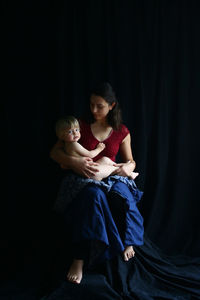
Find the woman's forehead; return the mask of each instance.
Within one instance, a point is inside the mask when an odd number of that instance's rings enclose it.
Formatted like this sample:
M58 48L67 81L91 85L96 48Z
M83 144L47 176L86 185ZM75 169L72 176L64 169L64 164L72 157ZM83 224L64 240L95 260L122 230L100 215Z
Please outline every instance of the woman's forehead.
M90 99L90 103L95 104L108 104L105 100L105 99L100 96L96 95L91 95Z

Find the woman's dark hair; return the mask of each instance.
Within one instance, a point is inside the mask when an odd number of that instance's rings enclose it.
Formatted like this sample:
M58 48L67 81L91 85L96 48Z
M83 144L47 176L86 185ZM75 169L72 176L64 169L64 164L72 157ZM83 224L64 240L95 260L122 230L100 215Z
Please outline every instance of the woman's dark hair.
M121 110L120 109L119 104L116 97L115 93L112 87L108 82L104 82L94 87L91 91L91 95L94 95L102 97L110 106L114 101L116 103L112 110L109 111L108 116L108 121L109 125L113 127L113 129L117 130L119 129L122 122ZM91 118L90 119L93 123L94 119L92 115L90 111Z

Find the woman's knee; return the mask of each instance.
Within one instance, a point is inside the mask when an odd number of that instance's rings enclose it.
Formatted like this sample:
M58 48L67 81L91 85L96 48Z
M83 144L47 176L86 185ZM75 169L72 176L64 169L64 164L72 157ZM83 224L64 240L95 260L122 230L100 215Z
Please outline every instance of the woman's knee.
M119 195L124 198L131 197L132 195L132 194L128 186L126 186L128 185L122 182L116 182L113 186L111 190L111 192L117 193Z
M109 203L116 206L117 205L123 207L127 209L135 209L135 203L133 195L129 188L125 183L121 182L117 182L112 188L109 194Z

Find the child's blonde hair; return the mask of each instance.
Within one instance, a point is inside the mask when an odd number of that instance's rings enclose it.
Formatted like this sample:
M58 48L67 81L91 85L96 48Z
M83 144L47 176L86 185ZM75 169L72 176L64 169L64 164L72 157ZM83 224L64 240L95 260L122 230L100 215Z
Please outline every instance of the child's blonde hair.
M56 135L58 136L60 132L61 131L67 128L81 127L79 125L79 124L78 120L73 116L65 116L67 117L60 118L56 123L55 129L56 131Z

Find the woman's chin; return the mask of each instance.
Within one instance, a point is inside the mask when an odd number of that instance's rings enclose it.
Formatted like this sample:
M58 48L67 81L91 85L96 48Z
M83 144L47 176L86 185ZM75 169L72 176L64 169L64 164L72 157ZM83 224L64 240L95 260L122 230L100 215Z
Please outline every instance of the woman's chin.
M103 121L107 118L101 116L94 116L95 121Z

